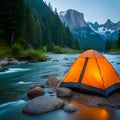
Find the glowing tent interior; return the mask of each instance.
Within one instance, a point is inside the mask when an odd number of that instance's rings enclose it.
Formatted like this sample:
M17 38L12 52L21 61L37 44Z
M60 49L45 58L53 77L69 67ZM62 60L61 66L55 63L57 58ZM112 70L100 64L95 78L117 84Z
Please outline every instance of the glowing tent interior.
M110 63L108 61L103 55L98 52L94 50L87 50L78 57L73 64L69 71L66 75L62 81L60 85L60 87L67 87L72 89L76 89L82 92L88 93L91 94L97 94L105 96L107 96L111 93L119 89L120 89L120 79L117 73Z

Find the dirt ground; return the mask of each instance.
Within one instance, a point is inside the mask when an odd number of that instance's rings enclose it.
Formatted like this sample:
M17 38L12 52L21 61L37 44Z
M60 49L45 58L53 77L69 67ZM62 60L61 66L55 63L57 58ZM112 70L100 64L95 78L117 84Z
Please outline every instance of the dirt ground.
M112 94L108 97L104 97L100 96L87 94L79 92L77 92L73 91L73 96L70 98L65 98L64 100L69 102L73 101L77 102L81 104L86 104L84 105L98 107L99 106L104 107L108 107L120 109L120 91L116 92Z

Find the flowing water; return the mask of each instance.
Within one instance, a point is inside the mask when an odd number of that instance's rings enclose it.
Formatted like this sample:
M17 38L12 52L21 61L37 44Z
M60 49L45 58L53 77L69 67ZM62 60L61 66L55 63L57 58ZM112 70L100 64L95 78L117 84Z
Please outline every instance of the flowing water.
M49 55L52 59L51 61L35 63L30 64L26 65L19 65L9 66L8 70L4 72L0 72L0 120L10 120L8 119L17 120L120 120L120 110L118 109L105 108L91 107L86 106L82 104L74 103L72 104L75 104L81 108L78 112L74 113L68 113L61 110L54 111L40 115L33 115L35 116L27 115L23 114L22 111L26 104L28 100L26 94L29 89L30 85L38 82L44 84L47 79L48 79L50 75L56 76L59 80L62 79L65 74L69 69L68 65L74 61L78 56L78 54L58 54L60 55L55 54L51 54ZM114 67L120 76L120 55L104 55ZM65 58L69 58L66 61Z

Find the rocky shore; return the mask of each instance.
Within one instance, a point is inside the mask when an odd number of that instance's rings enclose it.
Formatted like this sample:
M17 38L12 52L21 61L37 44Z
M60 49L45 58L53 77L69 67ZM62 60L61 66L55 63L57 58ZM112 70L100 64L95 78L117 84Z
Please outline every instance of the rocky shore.
M30 99L27 104L23 110L24 113L29 114L40 114L58 109L62 109L66 112L75 112L83 109L81 108L75 104L73 103L83 104L87 106L96 107L107 107L111 108L120 109L120 91L116 92L112 94L108 97L104 97L95 95L87 94L79 92L73 91L71 89L60 87L60 88L56 86L59 84L59 80L53 76L51 76L46 82L44 85L37 83L39 84L34 84L30 86L30 90L28 91L27 95L29 98Z
M120 55L120 50L116 51L110 52L105 53L107 54L114 55Z
M13 58L3 58L5 59L0 59L0 72L3 72L8 69L8 65L12 65L21 64L29 64L30 62L26 60L20 60Z
M67 112L76 112L78 110L77 106L71 104L67 101L63 99L66 98L70 98L72 95L72 90L71 90L67 88L57 88L55 87L59 84L59 80L57 80L57 78L53 76L52 76L46 81L45 85L40 84L38 83L39 84L34 84L30 86L30 90L28 91L27 95L30 100L29 101L23 110L23 113L28 114L32 114L30 115L36 114L40 114L44 113L58 109L62 109Z

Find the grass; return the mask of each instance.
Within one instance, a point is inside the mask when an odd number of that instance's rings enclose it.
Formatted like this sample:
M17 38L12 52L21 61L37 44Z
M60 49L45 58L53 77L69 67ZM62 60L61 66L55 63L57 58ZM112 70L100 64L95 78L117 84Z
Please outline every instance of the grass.
M6 47L0 47L0 58L12 58L12 57L22 60L27 60L33 62L41 61L45 61L46 59L46 58L45 54L44 54L39 51L31 49L27 50L23 49L23 47L19 45L15 44L10 47L12 48Z

